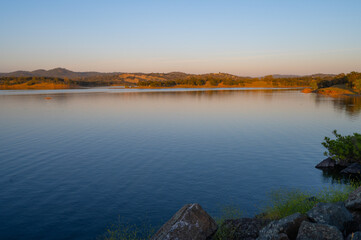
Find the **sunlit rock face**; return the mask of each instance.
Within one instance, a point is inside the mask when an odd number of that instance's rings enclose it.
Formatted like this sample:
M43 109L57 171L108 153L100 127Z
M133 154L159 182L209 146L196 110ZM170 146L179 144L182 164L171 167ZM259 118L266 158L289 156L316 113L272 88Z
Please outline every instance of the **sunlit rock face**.
M195 203L196 204L188 204L182 207L168 222L164 224L152 238L152 240L171 240L169 239L187 240L191 239L196 240L203 240L207 239L213 235L217 229L217 225L215 221L205 212L199 204Z

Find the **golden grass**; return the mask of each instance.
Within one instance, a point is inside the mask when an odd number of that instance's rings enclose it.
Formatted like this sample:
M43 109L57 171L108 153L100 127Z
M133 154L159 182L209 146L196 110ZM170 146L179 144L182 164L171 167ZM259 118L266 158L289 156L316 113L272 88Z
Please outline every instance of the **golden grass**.
M353 95L357 95L357 93L352 90L353 89L347 88L345 84L341 84L339 85L335 85L331 87L318 89L316 92L320 94L321 94L333 97L346 96Z

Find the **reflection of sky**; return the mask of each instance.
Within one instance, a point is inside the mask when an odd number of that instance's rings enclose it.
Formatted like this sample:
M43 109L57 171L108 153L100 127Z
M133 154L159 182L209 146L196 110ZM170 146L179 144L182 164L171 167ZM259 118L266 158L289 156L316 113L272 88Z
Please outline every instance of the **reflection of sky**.
M313 167L323 158L322 140L324 136L330 136L332 130L338 129L341 134L360 132L360 114L341 107L342 102L326 97L318 97L312 94L303 94L298 91L246 91L141 92L111 93L0 95L0 190L0 205L6 206L0 219L0 238L31 236L32 239L69 237L75 234L77 239L87 239L103 232L106 225L120 215L127 222L139 224L146 214L152 224L161 224L185 203L198 202L211 214L216 215L220 206L234 203L249 216L258 210L255 205L261 204L269 190L280 187L294 187L313 191L329 185L330 180L322 176L321 172ZM19 231L18 226L27 226ZM47 95L53 99L46 100Z
M214 72L227 72L235 74L257 76L269 74L308 74L320 72L329 73L349 72L353 70L360 71L361 53L361 34L358 30L361 22L360 12L361 4L359 0L339 1L335 0L321 1L306 0L302 1L262 0L226 1L167 1L163 0L153 1L138 0L134 1L70 1L19 0L15 1L1 1L0 30L2 34L0 40L0 72L7 72L17 70L32 70L43 68L65 67L77 71L165 72L180 71L195 73Z

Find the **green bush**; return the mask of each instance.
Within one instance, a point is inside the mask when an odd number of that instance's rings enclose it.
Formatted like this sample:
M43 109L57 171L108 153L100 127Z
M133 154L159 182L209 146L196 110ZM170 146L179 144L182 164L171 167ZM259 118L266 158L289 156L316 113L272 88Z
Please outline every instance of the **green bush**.
M352 135L342 136L340 133L339 135L335 129L333 133L336 139L331 139L328 137L323 138L326 141L321 144L328 150L323 155L328 156L337 161L357 162L361 163L361 134L355 133Z

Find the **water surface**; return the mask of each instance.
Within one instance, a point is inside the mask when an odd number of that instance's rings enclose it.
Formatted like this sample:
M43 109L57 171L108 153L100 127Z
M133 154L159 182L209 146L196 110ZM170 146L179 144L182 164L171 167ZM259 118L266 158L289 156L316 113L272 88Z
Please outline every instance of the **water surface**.
M184 204L198 202L213 216L217 216L222 206L230 204L239 206L246 216L254 215L265 200L267 191L281 187L305 189L315 191L332 184L332 180L313 167L324 158L321 143L324 136L330 136L332 130L338 129L343 135L361 131L361 101L355 98L338 99L302 93L294 90L187 89L165 90L89 89L90 90L0 91L0 239L93 239L104 232L105 228L120 217L122 221L132 224L150 223L158 226L168 219Z

